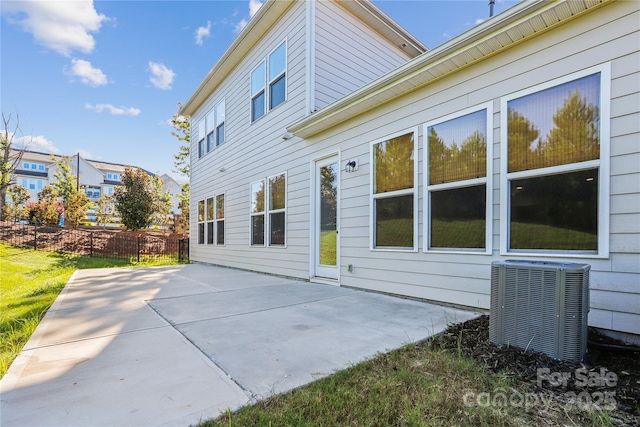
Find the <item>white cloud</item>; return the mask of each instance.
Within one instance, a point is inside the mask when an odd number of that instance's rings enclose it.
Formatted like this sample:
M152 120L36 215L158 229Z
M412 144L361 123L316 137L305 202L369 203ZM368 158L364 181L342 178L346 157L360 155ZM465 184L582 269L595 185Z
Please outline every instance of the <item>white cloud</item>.
M78 51L85 53L91 53L95 46L95 41L91 33L95 33L100 29L102 22L109 19L104 15L97 13L92 0L58 1L45 1L17 1L3 2L3 11L9 14L8 22L22 26L24 30L32 34L36 42L49 48L65 56L70 56L71 52Z
M100 158L102 157L97 157L90 152L90 151L83 149L78 149L74 152L80 154L81 157L85 159L98 160L102 159Z
M486 20L482 18L477 18L479 19L476 19L474 24L477 25L478 25L484 22Z
M15 137L10 132L9 138L13 137L12 144L15 148L20 149L24 149L32 151L43 152L47 153L60 154L62 150L60 150L54 146L53 142L47 139L41 135L31 135L19 137Z
M163 64L150 61L149 64L149 68L151 73L150 80L153 85L158 89L167 90L171 89L171 86L176 75L177 74Z
M203 39L210 36L211 22L207 20L207 26L205 27L199 27L196 31L196 44L200 45L201 47L203 44Z
M70 68L65 70L65 75L79 77L81 82L95 87L105 85L108 83L106 75L98 68L94 68L89 61L78 59L72 59Z
M249 5L250 17L253 17L258 11L263 4L263 2L259 0L249 0Z
M265 2L258 0L249 0L249 18L252 18L256 14L263 4ZM241 32L248 23L248 19L243 19L235 25L234 32L237 34Z
M97 112L97 113L101 113L105 110L109 112L113 115L127 115L136 116L140 114L142 110L132 107L116 107L111 104L96 104L94 105L86 103L84 107L89 110L93 110Z

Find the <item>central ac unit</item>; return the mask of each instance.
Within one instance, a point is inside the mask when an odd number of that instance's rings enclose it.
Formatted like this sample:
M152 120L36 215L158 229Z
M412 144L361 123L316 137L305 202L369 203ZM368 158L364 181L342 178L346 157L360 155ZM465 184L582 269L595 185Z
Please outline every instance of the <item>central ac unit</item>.
M492 262L491 270L491 305L489 333L491 342L497 345L507 345L544 353L553 358L563 360L580 361L584 358L587 347L589 296L589 277L590 265L585 264L533 261L508 260Z

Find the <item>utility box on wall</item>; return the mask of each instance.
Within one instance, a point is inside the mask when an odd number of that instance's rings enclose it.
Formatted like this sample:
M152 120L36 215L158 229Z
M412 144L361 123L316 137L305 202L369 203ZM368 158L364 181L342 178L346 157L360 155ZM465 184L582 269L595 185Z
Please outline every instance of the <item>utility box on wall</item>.
M581 361L584 357L587 347L589 299L589 281L590 265L583 264L520 260L493 261L491 268L491 305L489 334L491 342L497 345L507 345L542 352L555 359L575 361Z

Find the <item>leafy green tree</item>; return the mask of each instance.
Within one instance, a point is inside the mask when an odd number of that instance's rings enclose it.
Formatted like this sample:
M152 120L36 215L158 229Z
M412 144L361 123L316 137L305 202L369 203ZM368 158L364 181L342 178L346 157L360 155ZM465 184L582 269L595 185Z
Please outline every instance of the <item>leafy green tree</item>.
M30 196L28 189L21 185L13 185L6 190L10 200L8 200L4 207L5 218L15 222L24 219L28 213L28 209L25 203L29 200Z
M539 158L539 147L542 145L540 141L535 148L534 143L541 133L527 118L513 109L509 108L508 113L508 172L514 172L538 168L540 163Z
M586 98L580 96L580 92L576 90L565 99L562 106L553 116L554 127L550 131L546 141L542 147L544 158L545 166L554 166L564 164L598 159L600 155L599 132L599 112L597 107L592 104L588 104Z
M174 155L174 163L175 171L188 178L190 175L190 122L188 118L177 113L172 118L172 125L174 129L171 134L178 139L181 144L178 149L178 153ZM179 206L180 212L180 224L184 230L188 232L189 228L190 206L190 187L188 183L182 184L182 191L179 196L180 200ZM182 104L178 103L178 111L182 108Z
M77 176L72 174L71 164L72 158L63 155L59 161L53 155L51 156L55 163L57 168L52 185L55 189L56 195L61 198L64 208L65 226L76 227L86 216L91 201L84 192L78 188L77 180Z
M30 217L38 223L45 225L56 225L60 222L60 217L64 210L62 203L58 200L55 188L51 185L46 185L38 195L38 202L34 204L30 213Z
M13 182L14 176L14 172L21 160L27 144L23 144L22 149L16 149L13 145L13 138L19 130L19 118L12 119L11 115L7 116L2 112L2 122L3 128L0 134L0 220L4 219L7 191ZM13 132L9 130L12 121L14 123Z
M116 212L115 205L115 201L113 197L109 195L103 194L99 199L97 203L96 210L96 222L98 226L105 226L115 222Z
M167 223L169 214L170 214L173 206L172 199L169 191L164 189L164 182L160 176L158 175L150 177L150 183L153 194L153 204L152 225L161 226Z
M154 192L151 183L150 175L138 168L126 167L122 179L122 186L115 188L114 197L116 208L122 223L125 227L131 230L138 230L146 228L152 225L154 209Z

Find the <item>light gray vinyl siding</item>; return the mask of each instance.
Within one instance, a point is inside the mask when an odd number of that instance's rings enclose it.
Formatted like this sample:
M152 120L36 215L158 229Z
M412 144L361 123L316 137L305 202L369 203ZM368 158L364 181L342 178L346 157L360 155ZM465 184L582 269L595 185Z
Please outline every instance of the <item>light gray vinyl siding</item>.
M308 248L296 242L296 224L300 222L295 203L300 203L288 193L287 208L287 248L270 247L260 248L250 246L250 198L249 187L251 182L284 172L288 174L287 189L296 188L295 165L299 164L290 151L291 142L282 139L287 124L292 120L302 117L305 111L305 2L296 2L214 91L191 118L193 132L191 140L191 230L197 230L197 201L225 193L225 246L197 245L197 239L191 239L191 258L196 261L304 278L308 277ZM250 72L275 48L287 39L287 100L251 124L250 110ZM197 123L224 97L225 99L225 142L199 159L197 155Z
M409 55L383 37L333 1L316 1L315 69L316 89L315 106L319 109L349 93L380 76L406 62L410 59Z
M615 2L602 8L438 81L370 111L366 114L311 138L308 142L323 149L340 148L342 159L358 158L360 165L358 172L341 174L341 256L340 260L342 285L488 309L490 304L490 265L492 261L519 258L517 254L500 256L500 196L501 190L500 159L500 99L505 96L601 64L611 63L610 138L610 246L608 258L579 258L538 256L533 259L570 262L585 262L591 265L591 298L590 325L640 335L640 156L640 148L637 143L640 132L640 52L638 23L640 19L637 2ZM493 179L488 180L493 196L492 255L423 252L424 142L423 134L418 137L419 181L419 253L369 250L370 159L370 143L386 136L486 102L493 102ZM356 266L353 274L346 271L349 264Z

